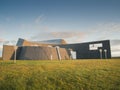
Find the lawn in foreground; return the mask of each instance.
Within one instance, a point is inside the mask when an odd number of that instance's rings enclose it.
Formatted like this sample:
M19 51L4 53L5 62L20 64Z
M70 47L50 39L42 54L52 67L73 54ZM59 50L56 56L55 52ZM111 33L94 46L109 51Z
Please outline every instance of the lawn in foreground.
M13 61L0 61L0 90L120 90L120 60L118 59L112 60L114 59L110 60L74 60L54 61L39 61L35 60L27 61L29 60L20 61L20 60L15 64L14 65Z

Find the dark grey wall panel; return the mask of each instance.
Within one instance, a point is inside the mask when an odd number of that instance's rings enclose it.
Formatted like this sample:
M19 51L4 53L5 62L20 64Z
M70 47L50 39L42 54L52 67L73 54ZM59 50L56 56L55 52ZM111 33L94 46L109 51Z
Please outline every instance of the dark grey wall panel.
M102 49L102 58L105 58L105 52L104 51L106 48L107 52L107 58L111 58L110 42L109 40L106 40L102 41L90 42L84 43L70 44L62 45L58 45L56 46L60 46L60 47L69 49L70 48L75 51L76 51L77 55L77 59L99 59L100 57L100 53L99 49ZM102 47L99 47L95 50L90 50L90 45L92 45L93 44L102 44Z

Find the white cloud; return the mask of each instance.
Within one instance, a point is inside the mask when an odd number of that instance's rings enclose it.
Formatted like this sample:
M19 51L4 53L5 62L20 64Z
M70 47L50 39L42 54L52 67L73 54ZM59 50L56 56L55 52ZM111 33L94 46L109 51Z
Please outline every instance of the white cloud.
M0 45L0 51L4 48L2 47L4 46Z
M115 51L111 52L112 57L120 57L120 51L116 51L114 52Z
M114 39L120 39L119 34L120 36L120 23L101 23L103 24L99 24L91 28L89 26L87 31L86 29L87 36L88 35L86 39L90 40L88 41L94 40L98 40L111 39L109 40Z
M51 32L51 35L55 38L60 38L64 39L69 43L73 43L80 42L84 41L84 36L85 38L86 34L85 32Z
M38 16L35 20L35 23L38 24L42 21L43 17L43 15Z
M53 37L60 38L71 38L77 36L75 37L79 36L83 36L85 34L81 32L51 32L51 34Z
M2 55L3 46L1 45L0 45L0 58Z
M110 43L111 41L110 45L111 43L111 54L113 57L120 56L120 40L111 40Z
M6 41L4 39L0 38L0 42Z
M64 39L68 41L68 43L77 42L79 42L84 39L84 38L86 34L83 32L41 32L36 35L31 37L30 40L40 40L38 41L44 40L46 40L49 39L47 40L52 39Z
M111 48L111 50L115 51L116 50L120 50L120 44L116 45L113 45Z
M6 40L2 38L0 38L0 44L2 44L6 42Z

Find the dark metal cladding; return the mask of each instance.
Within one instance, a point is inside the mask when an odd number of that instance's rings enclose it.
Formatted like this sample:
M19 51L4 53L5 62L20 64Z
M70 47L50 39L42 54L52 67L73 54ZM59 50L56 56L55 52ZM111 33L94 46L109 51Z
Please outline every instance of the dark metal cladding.
M103 59L107 58L111 58L110 42L109 40L104 40L102 41L97 41L93 42L81 43L71 44L61 45L57 45L57 46L68 49L70 48L71 49L74 51L76 51L76 58L79 59L97 59L101 58L100 55L100 51L98 50L102 49L102 57ZM90 50L90 46L93 45L94 48L93 49L95 50ZM97 49L94 49L95 48L94 45L98 45ZM99 47L100 43L102 45L103 46ZM105 51L103 50L106 50L106 57L105 55Z

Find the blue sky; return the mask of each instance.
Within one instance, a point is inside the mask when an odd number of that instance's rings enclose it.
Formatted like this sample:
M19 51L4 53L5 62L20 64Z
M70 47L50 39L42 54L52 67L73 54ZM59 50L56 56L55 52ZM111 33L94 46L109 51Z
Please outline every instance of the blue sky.
M120 38L120 0L0 0L0 41L1 47L2 49L2 44L7 41L17 41L19 37L20 38L23 38L29 40L35 40L39 41L43 40L61 38L65 39L68 43L84 42L108 39L113 40L119 40Z

